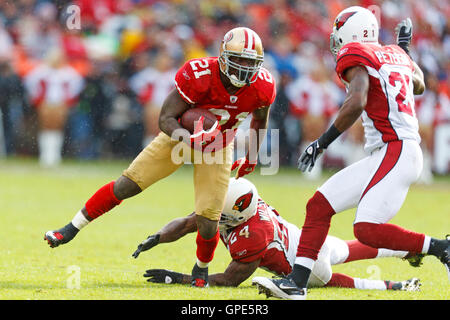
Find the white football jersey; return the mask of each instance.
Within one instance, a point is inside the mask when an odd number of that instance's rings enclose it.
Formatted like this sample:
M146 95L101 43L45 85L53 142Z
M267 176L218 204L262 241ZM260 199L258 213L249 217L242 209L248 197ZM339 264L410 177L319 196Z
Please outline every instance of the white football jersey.
M24 83L28 93L32 101L40 100L53 105L63 104L75 99L78 97L82 90L84 85L84 79L75 69L69 66L65 66L60 68L53 68L42 63L26 75Z
M414 66L408 55L399 47L395 45L384 46L373 44L364 44L353 42L346 45L338 52L337 59L336 72L345 83L345 70L352 66L363 65L368 72L370 81L366 107L362 114L362 118L366 139L365 150L369 153L391 141L410 139L415 140L420 143L420 137L418 131L418 123L414 106L413 77Z
M307 113L316 116L330 116L337 112L339 103L342 99L342 94L340 89L331 81L320 82L314 80L307 76L303 76L287 85L286 90L286 94L291 105L291 110L295 114L300 114Z
M139 98L142 104L150 102L156 107L162 107L164 101L170 92L175 86L173 80L177 71L173 69L163 72L151 67L149 67L132 76L130 79L130 86Z

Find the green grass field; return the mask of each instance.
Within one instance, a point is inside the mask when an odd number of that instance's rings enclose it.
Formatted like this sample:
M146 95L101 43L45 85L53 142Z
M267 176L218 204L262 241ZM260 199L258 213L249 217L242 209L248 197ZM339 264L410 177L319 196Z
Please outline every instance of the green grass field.
M175 243L161 245L143 254L137 259L130 257L137 245L150 234L156 232L171 219L189 214L193 209L192 167L186 167L137 196L126 201L82 230L72 242L51 250L42 237L47 230L58 228L68 223L89 197L101 186L119 176L128 162L66 162L60 168L53 170L41 169L33 159L9 159L0 161L0 233L1 237L0 256L0 299L17 300L32 299L143 300L147 299L182 300L242 300L266 299L264 295L259 295L249 279L238 288L216 288L200 289L179 285L148 284L142 276L145 270L151 268L165 268L189 274L195 260L195 238L192 234ZM344 273L356 277L389 280L403 280L417 276L422 282L422 290L418 292L395 292L324 288L310 290L308 296L309 300L446 300L450 298L450 288L444 268L434 257L425 257L423 267L413 269L407 262L393 258L359 261L333 267L333 271ZM439 177L432 186L413 186L401 210L392 222L419 232L441 238L450 232L450 177ZM259 176L258 170L248 178L256 184L262 197L279 211L284 218L300 226L303 222L305 204L320 182L314 183L305 180L298 171L291 169L282 170L276 176ZM342 212L333 218L330 234L346 239L353 239L352 226L354 211ZM219 244L213 261L210 266L210 273L222 272L231 260L223 244ZM272 276L263 270L258 270L254 275Z

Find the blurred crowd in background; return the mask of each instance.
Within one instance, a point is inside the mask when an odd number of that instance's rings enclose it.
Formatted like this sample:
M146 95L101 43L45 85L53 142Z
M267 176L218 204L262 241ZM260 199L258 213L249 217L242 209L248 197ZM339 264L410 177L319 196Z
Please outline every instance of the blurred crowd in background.
M428 176L423 181L432 181L431 170L439 174L449 174L450 144L450 2L437 0L371 1L330 0L316 1L299 0L243 1L178 0L166 1L142 0L87 0L69 1L17 0L0 2L0 124L0 155L29 155L38 157L41 164L48 167L56 165L64 158L86 159L107 158L133 158L158 132L158 114L165 96L173 87L174 74L186 59L218 55L220 42L227 30L237 26L246 26L256 31L262 39L265 51L264 65L277 79L277 98L271 109L270 128L279 129L280 165L294 166L304 145L318 137L329 125L345 96L345 90L334 73L335 62L329 50L329 37L335 16L347 6L358 5L374 10L380 20L380 44L395 44L394 28L400 20L410 16L414 25L414 36L411 55L425 72L427 91L416 99L416 110L420 124ZM341 167L362 157L363 138L361 125L357 123L331 147L319 166Z

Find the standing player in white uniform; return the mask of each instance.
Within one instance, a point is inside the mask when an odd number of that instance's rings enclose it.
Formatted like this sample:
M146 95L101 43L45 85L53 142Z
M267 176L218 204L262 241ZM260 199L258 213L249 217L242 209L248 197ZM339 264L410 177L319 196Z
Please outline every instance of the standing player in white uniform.
M397 41L398 45L381 46L378 42L378 23L376 17L367 9L355 6L346 9L337 16L330 39L331 49L336 56L336 72L347 87L347 96L331 128L304 151L299 160L299 169L304 171L313 167L318 156L343 132L362 116L366 140L365 149L369 156L340 171L323 184L309 201L306 207L306 215L293 272L285 279L261 279L260 284L277 297L302 300L306 298L306 286L320 249L325 241L333 214L352 208L357 208L354 223L354 234L359 241L371 247L405 251L413 253L434 255L443 263L449 274L450 258L450 238L440 240L387 223L396 215L404 201L410 185L417 180L422 170L422 153L419 144L418 124L414 109L414 94L422 94L425 88L422 70L407 56L412 35L412 23L408 18L399 24Z
M221 239L231 256L232 260L224 272L209 275L209 284L213 286L238 286L252 275L257 268L262 268L279 276L285 276L291 272L296 256L297 246L301 233L299 228L283 219L278 212L259 197L256 187L249 181L244 178L235 179L230 179L224 207L219 225ZM332 265L351 262L357 260L387 257L395 257L404 258L408 252L372 248L364 245L357 240L345 241L332 236L327 236L326 240L320 251L318 260L315 265L308 283L308 287L340 287L362 289L417 291L420 287L419 280L415 278L401 282L365 279L354 278L344 274L332 272ZM194 212L191 215L171 221L158 232L150 236L139 245L133 256L137 258L141 252L148 250L156 245L176 241L185 235L197 231L196 216ZM149 282L172 284L176 283L189 284L192 280L192 276L164 269L149 269L145 274ZM411 265L413 257L408 257Z

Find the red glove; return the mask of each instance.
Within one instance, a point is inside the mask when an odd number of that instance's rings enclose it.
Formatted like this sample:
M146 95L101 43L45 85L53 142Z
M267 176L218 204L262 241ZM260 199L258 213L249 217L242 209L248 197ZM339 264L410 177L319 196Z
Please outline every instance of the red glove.
M250 162L246 156L245 158L241 158L235 161L231 167L231 171L235 170L236 168L238 169L236 173L236 179L237 179L244 176L249 173L253 172L256 166L256 161L254 164L250 163Z
M221 127L217 120L214 124L210 129L206 130L203 129L203 123L205 119L202 115L197 122L195 127L194 132L190 137L191 143L191 147L196 150L202 151L210 144L214 141L217 136L221 131Z

